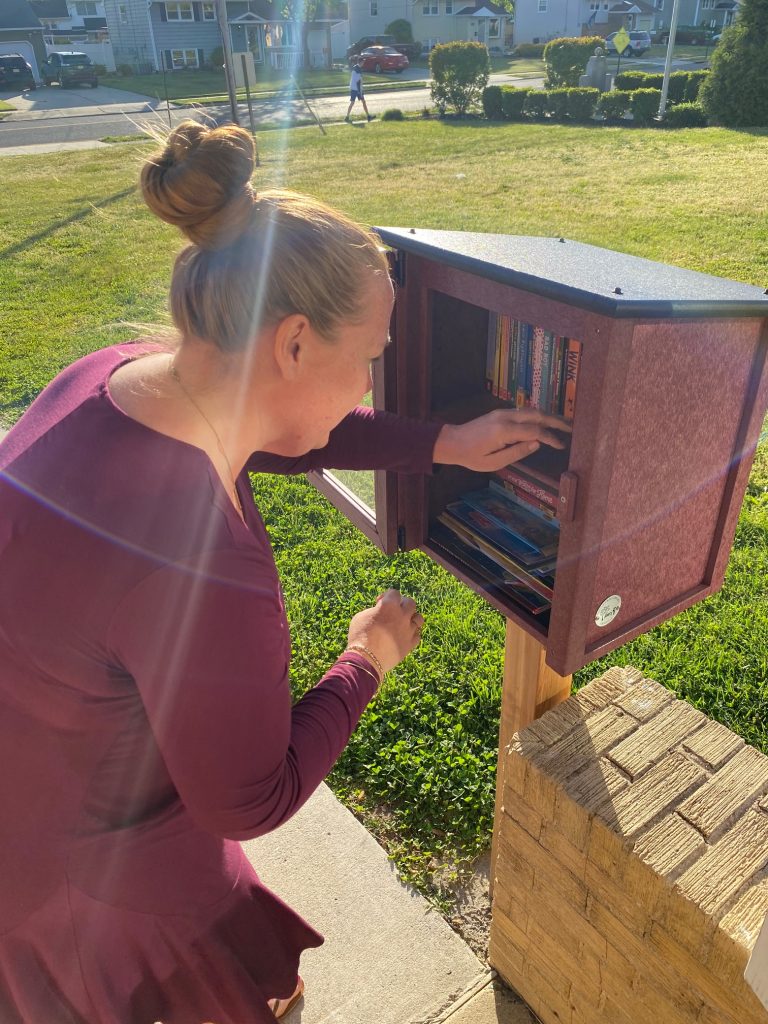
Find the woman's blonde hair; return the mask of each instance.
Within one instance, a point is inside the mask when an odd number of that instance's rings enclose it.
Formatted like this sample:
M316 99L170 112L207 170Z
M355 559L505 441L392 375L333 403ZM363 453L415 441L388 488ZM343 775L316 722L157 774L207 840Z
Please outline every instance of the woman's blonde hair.
M226 353L243 350L260 327L296 313L305 314L320 335L330 340L339 324L362 322L370 274L387 275L387 261L375 236L339 212L311 197L275 188L256 194L249 183L254 169L254 141L244 129L234 126L212 128L187 120L173 130L162 149L143 165L140 181L144 199L157 217L180 228L191 242L176 258L170 290L171 315L180 334L208 340Z

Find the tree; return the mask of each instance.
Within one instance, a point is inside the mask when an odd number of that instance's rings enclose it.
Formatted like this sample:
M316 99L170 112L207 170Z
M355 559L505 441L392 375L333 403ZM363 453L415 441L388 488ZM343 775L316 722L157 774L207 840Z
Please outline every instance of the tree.
M699 102L710 119L729 127L768 127L768 0L743 0L736 23L724 31L712 57L710 74L702 86L699 95Z
M414 42L411 23L407 19L399 18L388 24L385 28L385 33L393 36L396 43L410 43Z
M490 72L490 61L487 49L483 44L472 42L454 42L435 46L430 53L429 64L432 77L432 98L440 113L444 115L447 105L452 106L461 117L473 103L479 102L484 88L487 84Z
M325 8L324 0L282 0L282 5L280 9L280 15L285 19L293 22L300 34L300 39L303 56L303 66L308 69L311 63L308 39L309 28L316 19L320 10Z

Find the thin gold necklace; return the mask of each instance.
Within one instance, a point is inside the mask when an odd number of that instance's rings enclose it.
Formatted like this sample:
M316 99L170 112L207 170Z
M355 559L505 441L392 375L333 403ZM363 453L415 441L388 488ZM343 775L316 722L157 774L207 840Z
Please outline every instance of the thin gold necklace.
M186 388L172 360L169 364L169 374L176 382L184 395L206 423L215 438L218 449L226 465L231 480L231 491L241 518L245 520L244 509L237 488L235 477L229 460L223 445L216 430L211 422Z

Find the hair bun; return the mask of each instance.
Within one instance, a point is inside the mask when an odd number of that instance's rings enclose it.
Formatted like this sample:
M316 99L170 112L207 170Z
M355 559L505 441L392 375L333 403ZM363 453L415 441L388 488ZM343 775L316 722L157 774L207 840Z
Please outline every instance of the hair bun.
M253 212L254 200L250 181L254 167L254 145L252 137L245 129L232 125L213 128L188 120L179 124L168 136L163 149L149 158L142 168L140 182L144 199L152 211L163 220L179 227L190 240L202 248L217 249L226 247L249 225Z

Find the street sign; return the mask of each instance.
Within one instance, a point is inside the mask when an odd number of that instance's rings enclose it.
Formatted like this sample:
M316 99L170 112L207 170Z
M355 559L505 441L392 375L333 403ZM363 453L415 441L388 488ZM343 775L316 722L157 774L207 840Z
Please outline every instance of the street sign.
M613 42L615 48L618 54L622 54L630 44L630 37L625 28L623 27L619 29L614 37Z

